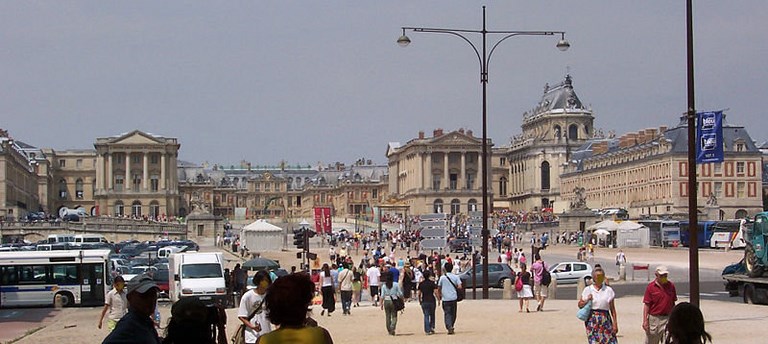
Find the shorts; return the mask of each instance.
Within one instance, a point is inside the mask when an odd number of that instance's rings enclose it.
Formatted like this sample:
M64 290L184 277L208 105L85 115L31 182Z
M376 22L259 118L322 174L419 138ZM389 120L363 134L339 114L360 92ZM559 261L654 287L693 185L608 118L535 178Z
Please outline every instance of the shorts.
M547 298L548 286L544 286L539 283L534 283L534 296L539 297Z

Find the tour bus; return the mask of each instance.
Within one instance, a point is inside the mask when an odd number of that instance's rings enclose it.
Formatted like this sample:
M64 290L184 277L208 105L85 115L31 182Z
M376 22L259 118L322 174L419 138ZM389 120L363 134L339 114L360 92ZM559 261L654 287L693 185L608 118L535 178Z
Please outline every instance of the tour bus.
M720 221L714 224L712 236L710 242L710 248L746 248L745 233L751 224L744 220L730 220L728 221Z
M59 295L62 306L82 305L87 306L100 306L104 304L106 294L111 288L112 282L110 272L109 250L70 250L66 251L34 251L0 252L0 307L37 306L52 306Z
M698 226L697 237L698 247L703 248L710 247L711 239L716 221L699 221ZM686 247L690 245L689 221L680 221L680 230L681 244Z
M662 220L643 220L637 222L649 228L649 242L650 246L669 247L675 247L680 245L681 237L680 221Z

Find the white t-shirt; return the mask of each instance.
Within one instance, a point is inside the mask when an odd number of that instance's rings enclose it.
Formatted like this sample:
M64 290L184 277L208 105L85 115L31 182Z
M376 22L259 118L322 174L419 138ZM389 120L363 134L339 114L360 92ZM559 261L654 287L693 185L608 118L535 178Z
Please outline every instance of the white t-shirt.
M128 303L125 289L123 292L119 293L114 288L106 294L105 304L110 306L108 314L108 318L114 321L118 321L127 313L128 309Z
M322 271L321 272L322 281L321 286L324 287L335 286L333 275L333 273L329 273L326 277L326 272Z
M593 284L583 290L582 295L582 300L587 300L589 295L592 294L592 309L610 310L610 302L614 300L615 294L612 288L604 284L600 290L597 290Z
M238 312L238 317L243 317L247 318L261 303L262 309L256 313L250 321L253 326L259 323L262 331L258 332L249 328L245 328L245 343L255 343L258 337L272 331L271 330L271 324L266 316L266 307L262 303L264 296L257 293L252 289L245 293L241 299L241 300Z
M380 282L380 273L379 268L375 266L371 266L367 271L368 283L371 286L378 286Z
M338 280L340 288L340 290L345 291L351 291L352 289L353 273L348 269L343 269L338 275Z

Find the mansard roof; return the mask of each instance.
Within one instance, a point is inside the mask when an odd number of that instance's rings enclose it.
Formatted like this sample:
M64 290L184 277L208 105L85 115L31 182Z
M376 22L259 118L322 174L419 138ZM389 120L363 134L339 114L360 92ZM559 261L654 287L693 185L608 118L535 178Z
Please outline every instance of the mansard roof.
M531 117L550 112L560 112L558 110L588 110L583 104L573 89L572 77L570 75L566 75L565 79L561 82L553 86L546 84L544 88L544 93L541 99L535 108L525 113L524 117Z

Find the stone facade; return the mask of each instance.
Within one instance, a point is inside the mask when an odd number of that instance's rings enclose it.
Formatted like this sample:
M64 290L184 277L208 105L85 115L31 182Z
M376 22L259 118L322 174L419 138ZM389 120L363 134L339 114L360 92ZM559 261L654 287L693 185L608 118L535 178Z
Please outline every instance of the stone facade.
M0 218L7 220L17 219L26 216L28 213L42 211L47 203L47 189L48 165L41 152L35 148L10 137L6 131L0 129Z
M389 193L395 196L397 200L409 206L411 214L440 213L456 214L471 211L481 211L482 201L482 185L481 181L482 161L482 140L473 136L472 131L459 130L447 133L440 129L433 131L433 137L425 137L424 133L420 132L418 138L413 139L404 145L396 142L390 143L387 152L389 171Z

